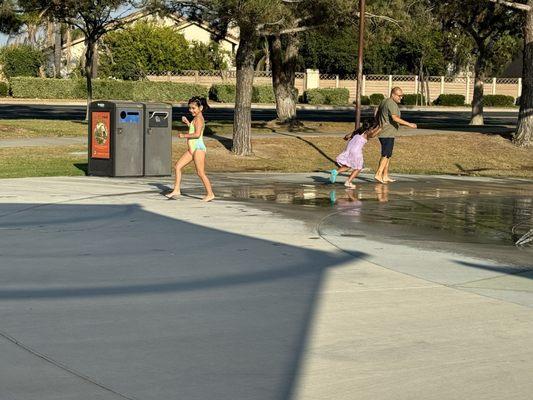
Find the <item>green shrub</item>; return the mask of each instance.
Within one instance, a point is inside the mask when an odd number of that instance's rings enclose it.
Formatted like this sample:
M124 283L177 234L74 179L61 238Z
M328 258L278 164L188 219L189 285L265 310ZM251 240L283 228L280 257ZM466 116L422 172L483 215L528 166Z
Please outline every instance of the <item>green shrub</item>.
M379 105L385 98L385 96L383 94L379 93L373 93L375 94L371 94L369 99L371 105Z
M371 101L369 97L367 96L361 96L361 105L371 105Z
M96 99L125 100L134 100L134 86L142 82L110 80L104 80L96 79L92 81L93 85L93 98ZM83 97L86 97L86 91L84 87ZM81 80L86 84L85 80Z
M73 99L86 97L85 80L73 79L64 79L17 77L10 79L11 92L13 97L18 98L34 98L57 99Z
M105 78L111 76L118 79L135 80L142 78L151 73L160 74L169 71L192 69L191 51L188 43L184 36L173 27L167 26L158 26L149 22L138 22L123 29L106 34L103 39L103 46L100 46L100 61L99 76Z
M269 85L264 86L253 86L252 101L254 103L275 103L275 97L273 87Z
M485 95L483 99L483 102L484 106L489 107L513 107L515 104L515 100L513 96L501 95Z
M157 82L143 81L141 82L132 82L133 86L133 94L132 99L136 101L151 101L184 102L188 101L192 97L196 96L207 97L208 95L208 88L204 86L196 84L190 84L171 82Z
M39 69L43 62L44 58L42 51L34 48L28 45L16 45L4 48L1 55L1 60L3 64L3 72L6 77L9 78L21 76L31 76L35 77L39 76Z
M435 105L448 106L464 106L465 104L465 97L464 95L456 94L441 94L434 102Z
M9 92L9 85L5 82L0 82L0 97L4 97L8 96Z
M425 101L425 97L421 94L404 94L403 101L402 99L402 104L407 105L423 105Z
M303 99L304 103L313 104L325 104L325 96L322 90L320 89L309 89L304 92L304 94Z
M208 88L198 85L169 82L129 81L103 80L97 79L93 81L93 98L98 99L123 100L146 101L185 101L194 96L207 96ZM82 79L46 79L44 78L11 78L11 85L13 97L26 98L69 99L82 99L87 98L86 81Z
M228 84L213 84L209 91L209 99L219 102L226 103L234 103L236 95L236 85Z
M196 41L193 40L189 48L190 54L190 64L189 68L195 70L226 70L228 66L227 60L231 58L231 53L222 49L222 47L217 43L212 41L208 44Z
M234 103L236 96L236 86L232 84L213 84L209 91L209 98L214 101L226 103ZM254 86L252 93L252 103L275 103L275 97L273 87L269 85L263 86Z
M340 105L344 105L349 104L349 90L345 88L329 88L327 89L313 89L307 90L304 94L304 99L306 103L313 104L321 104Z

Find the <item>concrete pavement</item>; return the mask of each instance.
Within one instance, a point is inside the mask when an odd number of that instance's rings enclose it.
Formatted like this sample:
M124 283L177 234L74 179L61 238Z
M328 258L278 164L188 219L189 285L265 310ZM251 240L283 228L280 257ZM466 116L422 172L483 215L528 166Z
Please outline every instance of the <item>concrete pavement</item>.
M196 198L202 193L195 177L186 177L183 198L169 201L158 193L170 183L169 179L41 178L0 180L0 345L5 356L0 359L0 398L5 399L287 399L529 399L533 389L533 328L530 265L513 266L452 251L434 250L392 241L387 235L359 237L333 218L341 212L352 227L366 208L338 197L328 208L285 200L296 191L309 200L322 190L316 175L214 174L215 189L226 199L204 204ZM492 193L507 185L519 199L531 198L530 180L436 180L430 184L442 185L440 195L471 186L474 192ZM404 188L424 184L430 177L408 177L388 194L388 205L405 198ZM254 188L282 184L274 209L254 195ZM510 294L499 296L471 288L493 280L494 293L503 287L522 296L514 301ZM362 202L381 208L379 198ZM471 264L489 267L472 272ZM408 231L412 240L417 231Z

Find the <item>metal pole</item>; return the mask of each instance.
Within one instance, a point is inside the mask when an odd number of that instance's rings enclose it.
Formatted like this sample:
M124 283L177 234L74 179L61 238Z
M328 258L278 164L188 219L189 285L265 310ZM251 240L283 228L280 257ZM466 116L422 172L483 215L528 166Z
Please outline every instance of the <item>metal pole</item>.
M365 0L359 0L359 32L358 55L358 71L357 80L356 103L356 117L355 128L358 129L361 125L361 93L362 89L363 67L363 60L364 38L365 9Z

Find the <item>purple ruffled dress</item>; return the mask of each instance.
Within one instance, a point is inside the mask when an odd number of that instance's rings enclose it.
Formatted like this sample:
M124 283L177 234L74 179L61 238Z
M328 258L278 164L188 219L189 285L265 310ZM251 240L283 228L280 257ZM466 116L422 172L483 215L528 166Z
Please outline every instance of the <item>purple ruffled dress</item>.
M345 150L336 158L336 162L340 165L349 167L352 169L363 169L364 164L363 153L363 146L367 143L367 139L362 135L355 135L348 143Z

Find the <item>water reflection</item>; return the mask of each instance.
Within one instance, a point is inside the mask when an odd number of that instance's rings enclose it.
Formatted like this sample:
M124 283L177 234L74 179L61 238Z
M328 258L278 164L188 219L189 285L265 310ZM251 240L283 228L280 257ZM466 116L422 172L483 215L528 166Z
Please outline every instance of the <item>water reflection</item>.
M258 200L272 202L283 205L295 205L307 207L328 207L345 216L354 224L384 224L390 226L408 226L417 229L421 232L442 232L453 236L456 240L476 238L485 243L499 243L514 244L533 227L533 184L526 182L512 185L448 180L429 180L410 182L398 182L393 185L369 183L360 183L352 190L339 185L311 184L275 184L256 186L250 185L246 186L219 188L218 193L225 198L244 200Z

